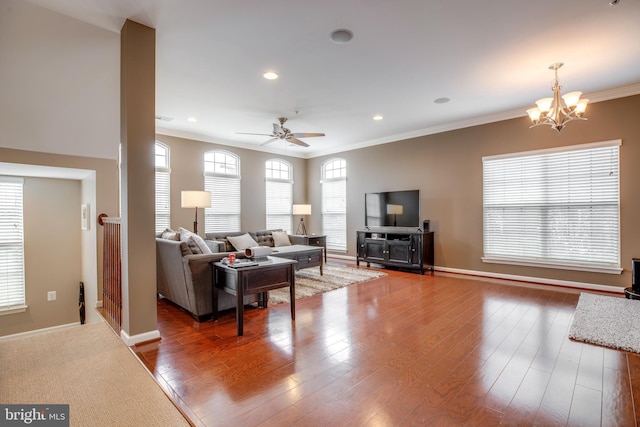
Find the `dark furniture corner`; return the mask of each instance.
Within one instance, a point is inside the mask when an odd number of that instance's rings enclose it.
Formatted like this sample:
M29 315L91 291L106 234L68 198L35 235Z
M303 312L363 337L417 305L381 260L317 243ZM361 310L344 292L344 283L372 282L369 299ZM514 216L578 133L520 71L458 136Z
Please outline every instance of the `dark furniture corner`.
M361 261L366 261L369 267L371 262L383 265L418 270L420 274L424 274L425 269L434 272L434 232L412 231L390 227L384 227L374 230L357 230L357 266Z
M297 245L303 245L321 247L323 248L324 261L326 264L327 260L326 235L292 235L294 234L288 236L292 244Z
M268 291L283 287L290 287L291 320L295 320L295 280L294 267L297 261L288 259L273 257L267 257L266 261L259 262L257 265L234 268L222 262L216 262L211 264L214 271L213 294L213 317L216 321L218 317L218 296L220 289L236 297L236 309L237 335L242 337L243 333L244 296L258 294L260 307L266 308L268 301Z

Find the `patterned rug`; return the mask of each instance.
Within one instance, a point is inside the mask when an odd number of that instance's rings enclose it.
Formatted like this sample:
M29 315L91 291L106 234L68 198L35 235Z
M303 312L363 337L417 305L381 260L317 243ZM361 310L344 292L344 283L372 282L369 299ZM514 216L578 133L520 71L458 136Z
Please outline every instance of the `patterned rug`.
M569 333L569 337L575 340L626 351L640 353L640 301L617 297L603 296L581 292Z
M297 299L303 298L337 289L353 284L388 275L382 271L361 269L349 267L324 264L323 268L323 276L320 275L319 267L303 269L296 272L295 291ZM269 303L276 304L289 302L289 288L281 288L269 292Z

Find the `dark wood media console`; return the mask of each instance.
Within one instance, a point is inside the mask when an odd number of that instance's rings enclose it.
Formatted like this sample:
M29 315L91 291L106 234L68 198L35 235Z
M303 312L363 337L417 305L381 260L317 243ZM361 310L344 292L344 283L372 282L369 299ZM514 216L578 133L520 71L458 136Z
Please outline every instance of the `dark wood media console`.
M362 261L366 261L369 267L371 262L383 265L418 270L420 274L424 274L425 269L434 272L434 232L426 232L402 228L396 229L392 227L382 227L378 229L357 230L357 265Z

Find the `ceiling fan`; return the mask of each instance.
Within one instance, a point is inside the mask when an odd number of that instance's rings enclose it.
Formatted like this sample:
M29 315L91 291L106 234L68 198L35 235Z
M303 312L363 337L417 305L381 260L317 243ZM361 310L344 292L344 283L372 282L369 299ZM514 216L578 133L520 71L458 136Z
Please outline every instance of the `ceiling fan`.
M284 123L288 120L284 116L277 119L280 123L273 123L273 133L269 134L247 133L241 132L237 132L238 134L270 136L271 137L260 145L265 145L278 140L284 140L290 143L305 147L309 146L308 144L298 139L299 138L318 137L325 136L325 133L292 133L289 129L284 127Z

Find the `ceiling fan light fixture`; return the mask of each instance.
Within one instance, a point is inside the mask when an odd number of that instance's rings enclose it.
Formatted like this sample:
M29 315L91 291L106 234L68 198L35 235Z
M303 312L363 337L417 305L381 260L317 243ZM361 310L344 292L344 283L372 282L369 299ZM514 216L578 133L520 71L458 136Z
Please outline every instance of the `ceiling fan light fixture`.
M353 32L349 30L345 29L337 29L332 32L330 36L333 42L338 44L342 44L347 43L352 40L353 36Z

